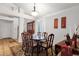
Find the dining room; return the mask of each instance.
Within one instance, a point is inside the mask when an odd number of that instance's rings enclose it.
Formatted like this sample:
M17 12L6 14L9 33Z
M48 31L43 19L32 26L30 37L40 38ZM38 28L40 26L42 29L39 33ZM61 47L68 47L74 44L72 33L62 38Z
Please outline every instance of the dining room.
M0 3L0 55L5 56L76 56L74 55L78 56L79 54L79 15L78 17L79 13L79 3Z
M77 55L79 54L78 51L78 34L79 36L78 31L79 31L78 16L78 9L79 7L77 2L76 4L70 3L72 4L65 3L67 4L61 3L52 3L48 4L50 3L45 4L41 3L35 3L31 6L30 4L27 4L27 6L34 7L33 9L36 14L37 15L33 14L31 14L35 17L34 20L25 20L25 24L26 24L24 32L21 33L21 34L24 39L25 35L27 40L26 41L27 48L26 46L26 49L24 50L27 50L25 54L25 55L29 55L28 54L32 56L32 55L39 56L37 55L42 56L40 55L44 56L42 55L47 56L54 56L58 55L65 56L70 56ZM29 43L28 42L28 37L31 39L32 39L32 41L31 41L32 43ZM15 5L19 5L18 6L23 8L23 4L17 4ZM25 40L24 43L22 38L23 48L25 45ZM30 46L31 46L30 44L32 44L32 46L33 47L27 47ZM42 13L42 9L46 11L44 11ZM31 54L29 54L29 51L30 51ZM28 10L24 8L24 9L28 11ZM33 45L33 41L34 43L34 47ZM47 13L48 11L50 13ZM31 36L31 38L30 38L29 36ZM45 14L46 12L46 15L43 14ZM32 49L30 50L28 49ZM66 53L67 51L67 55ZM54 8L51 8L52 7ZM47 9L49 10L46 10ZM24 34L24 37L23 36ZM66 51L63 51L64 50Z

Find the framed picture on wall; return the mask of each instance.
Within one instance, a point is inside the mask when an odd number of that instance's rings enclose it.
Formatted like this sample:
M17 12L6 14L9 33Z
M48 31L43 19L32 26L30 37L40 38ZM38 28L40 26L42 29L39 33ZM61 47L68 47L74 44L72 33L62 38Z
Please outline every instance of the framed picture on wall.
M61 28L66 28L66 17L62 17L61 20Z
M57 29L58 27L58 18L55 18L54 21L54 28Z

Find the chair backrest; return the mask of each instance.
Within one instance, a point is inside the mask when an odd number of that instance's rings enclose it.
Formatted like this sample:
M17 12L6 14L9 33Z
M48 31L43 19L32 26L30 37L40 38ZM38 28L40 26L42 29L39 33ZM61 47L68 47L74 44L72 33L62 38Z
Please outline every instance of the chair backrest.
M31 40L32 36L30 33L26 33L25 36L26 34L26 39L29 40Z
M47 40L48 34L47 32L43 32L42 34L45 40L46 38Z
M67 40L70 40L70 35L68 33L66 36Z
M65 41L66 45L70 45L70 47L72 43L71 42L70 35L68 33L66 36L66 40Z
M23 45L25 42L25 44L29 42L28 41L32 39L32 35L30 33L27 32L21 33Z
M53 46L54 34L51 34L48 36L47 43L48 41L47 45L49 46Z
M75 47L76 49L77 45L77 35L75 34L73 34L72 41L72 47Z
M24 42L26 37L24 34L24 33L25 32L21 33L22 38L22 42Z

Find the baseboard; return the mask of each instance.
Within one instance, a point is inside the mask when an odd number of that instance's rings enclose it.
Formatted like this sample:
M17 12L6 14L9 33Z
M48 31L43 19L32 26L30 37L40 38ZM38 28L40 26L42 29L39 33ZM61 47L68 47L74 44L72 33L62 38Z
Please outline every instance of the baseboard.
M13 39L10 37L6 37L4 38L0 38L1 39Z

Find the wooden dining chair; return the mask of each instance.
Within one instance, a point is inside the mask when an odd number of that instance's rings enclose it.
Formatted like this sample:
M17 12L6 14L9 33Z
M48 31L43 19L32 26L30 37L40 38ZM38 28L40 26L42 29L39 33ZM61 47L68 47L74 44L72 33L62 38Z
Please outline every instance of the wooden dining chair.
M26 42L25 47L25 51L24 55L28 56L32 56L35 48L37 47L34 47L38 44L32 39L33 37L31 36L34 36L30 33L25 33L25 37L26 35L25 40L25 44Z
M23 34L25 35L25 55L30 55L30 51L31 43L30 44L32 37L32 35L31 34L27 32L28 33Z
M53 54L53 44L54 38L54 34L50 34L47 39L46 42L42 44L42 48L44 48L46 52L46 55L48 55L48 51L49 47L51 50L52 56Z
M29 34L31 33L26 32L22 32L24 33L21 33L22 39L22 48L24 52L24 55L30 54L29 53L29 45L30 39L33 37ZM27 53L28 54L26 54L26 53Z

